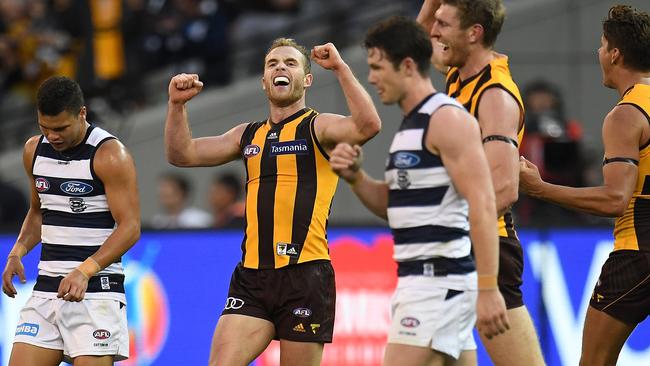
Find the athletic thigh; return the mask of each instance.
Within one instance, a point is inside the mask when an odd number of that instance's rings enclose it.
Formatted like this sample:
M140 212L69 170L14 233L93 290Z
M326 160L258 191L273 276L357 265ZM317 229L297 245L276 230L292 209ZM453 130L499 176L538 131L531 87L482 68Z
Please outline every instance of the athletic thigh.
M534 325L526 307L522 306L507 310L510 325L510 329L506 332L490 339L481 335L481 341L488 353L494 365L499 366L541 366L545 365L536 331Z
M323 343L309 342L298 342L282 339L280 342L280 366L318 366L321 362L324 345Z
M19 342L13 344L8 366L57 366L63 361L63 351L41 347L30 344Z
M266 348L273 338L275 333L274 326L270 321L250 316L234 314L226 314L221 316L215 329L211 347L209 363L210 366L247 366L261 354Z
M585 320L583 332L583 340L580 366L615 366L618 358L620 351L630 334L635 329L635 324L627 324L596 308L589 306Z

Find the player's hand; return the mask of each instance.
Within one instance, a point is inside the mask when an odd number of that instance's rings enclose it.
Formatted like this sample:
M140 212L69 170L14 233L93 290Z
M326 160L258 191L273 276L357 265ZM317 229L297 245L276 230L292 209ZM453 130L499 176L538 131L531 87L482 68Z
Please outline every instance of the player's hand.
M169 97L169 102L176 104L184 104L195 96L200 93L203 87L203 83L199 79L198 74L186 74L182 73L174 76L171 80L168 87Z
M534 195L543 183L538 168L531 162L526 159L522 156L520 156L520 173L519 186L520 190L526 193Z
M8 297L14 298L17 292L13 284L13 276L16 275L18 276L21 283L25 284L26 280L24 272L24 267L21 260L18 256L10 256L7 260L5 268L2 274L2 290Z
M499 290L497 289L492 289L488 290L478 290L477 311L477 329L480 334L482 334L489 339L505 332L510 329L509 321L506 310L505 302Z
M359 175L359 171L363 156L361 147L357 145L352 146L347 143L339 143L330 154L330 165L334 172L349 183L354 184Z
M325 69L330 70L336 70L345 64L338 51L335 46L331 43L325 43L327 44L315 46L311 51L311 58L318 64Z
M67 301L79 302L84 298L88 285L88 279L82 272L77 269L75 269L66 276L60 283L58 290L57 297Z

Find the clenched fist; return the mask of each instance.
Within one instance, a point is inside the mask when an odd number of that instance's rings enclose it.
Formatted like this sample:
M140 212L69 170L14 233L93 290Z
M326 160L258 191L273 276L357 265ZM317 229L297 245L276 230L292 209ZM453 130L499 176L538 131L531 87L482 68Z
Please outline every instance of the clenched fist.
M169 103L184 104L198 94L199 94L203 87L203 83L199 79L198 74L186 74L182 73L174 76L171 80L168 88L169 96Z

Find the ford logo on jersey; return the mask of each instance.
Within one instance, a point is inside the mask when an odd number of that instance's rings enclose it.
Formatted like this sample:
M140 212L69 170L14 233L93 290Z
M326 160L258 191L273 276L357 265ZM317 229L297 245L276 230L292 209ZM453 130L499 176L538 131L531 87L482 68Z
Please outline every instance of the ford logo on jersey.
M395 167L402 169L407 168L414 167L420 163L420 157L416 154L405 152L398 152L393 159Z
M93 187L87 183L76 181L66 181L60 185L60 189L64 192L73 195L84 195L89 193L93 191Z
M296 140L281 142L275 142L270 145L270 151L269 155L272 156L291 154L299 155L303 155L308 153L308 147L306 139L300 139Z

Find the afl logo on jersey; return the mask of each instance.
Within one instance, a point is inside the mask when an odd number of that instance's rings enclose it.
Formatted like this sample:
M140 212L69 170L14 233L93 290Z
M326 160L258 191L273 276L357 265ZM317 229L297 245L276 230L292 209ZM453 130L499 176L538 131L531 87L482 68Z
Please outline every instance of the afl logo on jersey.
M44 178L40 177L35 179L35 187L37 191L41 193L44 192L48 191L50 187L50 183Z
M71 195L84 195L89 193L93 191L93 187L87 183L76 181L66 181L60 185L60 190Z
M243 153L244 158L250 158L260 153L260 147L257 145L252 144L245 147Z
M420 157L416 154L405 152L398 152L394 157L394 166L401 169L413 167L420 163Z

